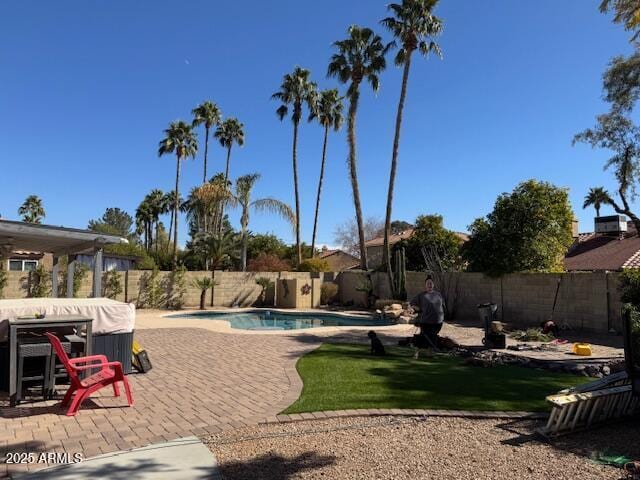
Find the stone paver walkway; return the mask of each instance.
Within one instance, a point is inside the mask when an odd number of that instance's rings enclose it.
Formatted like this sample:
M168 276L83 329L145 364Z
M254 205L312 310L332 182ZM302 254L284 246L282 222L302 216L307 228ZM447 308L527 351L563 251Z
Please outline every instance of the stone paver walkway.
M128 409L124 397L115 398L105 393L85 403L76 417L66 417L56 401L27 403L8 409L6 398L0 402L0 478L15 471L40 469L52 465L38 461L24 465L8 465L4 462L7 452L32 452L37 458L40 452L82 453L85 458L116 451L134 448L187 436L210 434L271 419L298 398L302 384L295 370L295 363L300 356L318 346L317 340L303 336L232 335L191 328L138 330L136 337L149 353L153 368L148 374L133 374L129 376L134 396L134 406Z

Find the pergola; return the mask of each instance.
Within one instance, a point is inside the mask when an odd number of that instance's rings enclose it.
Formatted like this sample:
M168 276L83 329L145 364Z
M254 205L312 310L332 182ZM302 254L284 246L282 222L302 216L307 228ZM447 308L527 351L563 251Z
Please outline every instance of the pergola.
M118 236L104 234L86 230L36 224L0 219L0 260L9 257L13 251L22 250L27 251L53 254L52 293L53 298L58 297L59 260L62 256L68 256L67 277L67 297L73 297L73 280L77 254L92 254L94 262L93 269L93 297L100 297L102 290L102 257L104 245L128 243L126 239Z

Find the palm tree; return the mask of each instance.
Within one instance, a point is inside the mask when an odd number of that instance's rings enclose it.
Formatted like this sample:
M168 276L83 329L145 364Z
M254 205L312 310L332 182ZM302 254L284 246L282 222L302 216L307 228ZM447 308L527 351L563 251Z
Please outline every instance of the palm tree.
M227 153L225 175L225 180L228 180L229 176L231 150L234 143L240 146L244 145L245 138L244 133L244 126L237 118L229 118L219 124L214 135L218 140L221 146L227 149Z
M388 189L384 235L384 247L383 254L394 299L399 289L394 278L391 262L389 239L391 232L391 222L395 180L397 167L400 136L409 75L413 53L417 50L426 57L431 51L441 57L440 47L432 39L442 32L442 22L432 14L432 10L439 0L402 0L402 4L391 4L387 7L394 15L386 18L380 22L392 33L399 45L399 49L395 59L396 66L403 66L403 72L400 96L398 103Z
M205 308L206 293L209 289L213 288L216 284L212 278L208 277L204 277L200 278L192 280L192 286L200 291L200 310L204 310Z
M237 234L232 231L223 231L220 233L201 233L196 235L193 241L193 248L196 253L202 256L202 258L209 259L210 263L209 268L215 270L225 265L235 261L237 259L238 239Z
M143 235L143 240L145 249L148 253L151 250L152 236L151 232L153 220L153 212L147 195L137 208L135 213L136 227L136 233L139 235Z
M29 223L40 224L42 220L46 215L43 205L42 199L36 195L29 195L25 200L18 210L18 214L23 216L23 221Z
M348 28L348 38L334 43L338 52L332 55L328 69L328 77L337 77L342 84L350 83L346 94L349 99L348 124L349 161L349 169L358 229L360 256L360 265L363 270L367 270L367 257L364 228L357 173L356 133L355 128L356 117L360 93L360 84L365 79L369 82L374 92L379 91L379 75L386 67L385 56L392 44L385 45L380 36L376 35L371 29L354 26Z
M317 119L320 125L324 127L324 136L322 154L321 166L317 193L311 251L313 256L315 256L315 245L317 230L317 225L325 165L329 130L332 128L337 132L341 127L344 119L342 98L337 89L330 89L320 92L315 111L312 111L309 117L309 121Z
M165 208L165 195L163 191L159 189L153 189L145 198L145 200L148 204L150 211L152 221L155 226L155 242L151 242L155 245L155 252L158 253L159 243L159 238L160 216Z
M222 114L218 106L214 103L210 101L205 101L192 110L193 117L192 126L195 127L204 124L205 130L204 170L203 183L207 183L207 171L208 149L208 144L210 133L210 129L220 123Z
M160 156L171 153L175 153L176 157L176 176L174 200L179 200L179 186L181 161L189 157L195 158L197 151L197 135L192 131L192 127L183 121L178 120L171 123L169 127L164 131L165 137L159 144L158 155ZM174 237L173 254L173 262L174 268L177 264L178 223L178 202L174 201L174 227L173 233Z
M585 197L583 205L583 210L593 205L596 211L596 216L599 217L602 204L610 204L611 198L607 190L602 187L595 187L590 189L588 193Z
M242 210L241 219L241 258L242 272L246 271L249 215L252 207L258 211L265 211L277 214L295 226L295 215L289 206L283 202L272 198L265 198L251 201L251 192L255 184L260 178L260 174L254 173L239 177L236 181L234 201Z
M297 262L299 265L302 261L302 255L300 233L300 224L301 224L298 180L297 157L298 127L302 116L303 105L307 104L308 108L313 112L317 101L317 86L315 82L310 81L310 71L299 67L295 67L294 71L290 74L285 75L279 91L273 94L271 98L282 102L276 112L281 121L285 118L289 111L289 105L292 108L291 117L293 124L293 142L292 155L294 186L295 204L295 219Z
M175 197L175 191L172 190L166 193L163 203L163 209L162 214L170 213L170 220L168 236L169 241L167 242L166 251L168 252L170 246L173 228L174 220L174 206L177 202L179 209L183 202L183 200L180 196L176 202Z

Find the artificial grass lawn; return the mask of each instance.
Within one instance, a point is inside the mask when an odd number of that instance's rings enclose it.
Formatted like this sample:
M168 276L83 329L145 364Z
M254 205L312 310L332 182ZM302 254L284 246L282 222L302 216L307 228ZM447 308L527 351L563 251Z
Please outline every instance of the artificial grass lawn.
M562 389L586 382L583 377L515 366L501 366L486 368L464 365L464 359L442 355L426 358L413 359L413 348L387 347L387 357L377 357L369 355L369 345L323 344L320 348L302 357L297 364L297 369L304 383L302 393L298 400L282 413L291 413L351 409L382 408L419 408L465 410L543 411L547 409L545 397Z

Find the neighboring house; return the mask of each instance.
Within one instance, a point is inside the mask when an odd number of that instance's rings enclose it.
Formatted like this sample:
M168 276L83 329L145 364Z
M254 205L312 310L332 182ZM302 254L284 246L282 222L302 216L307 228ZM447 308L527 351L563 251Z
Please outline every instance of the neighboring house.
M39 264L44 264L47 268L52 268L53 263L52 258L46 259L50 261L48 262L44 259L45 255L41 253L37 252L23 251L21 250L12 252L10 257L6 261L6 269L10 271L21 271L23 272L35 270Z
M45 254L38 252L18 251L14 251L7 260L6 268L10 271L29 271L34 270L37 266L42 264L48 270L53 269L53 256L50 254ZM126 271L135 269L136 265L140 257L118 255L105 253L103 256L103 271L117 270L118 271ZM78 254L77 261L85 265L91 269L93 266L93 255L85 254Z
M331 271L336 272L342 271L354 268L359 266L360 260L356 257L339 249L330 250L325 246L320 253L319 258L323 259L329 264Z
M567 271L619 271L626 268L640 268L640 239L633 223L626 221L626 217L619 215L600 217L595 218L595 232L581 233L576 240L565 257L564 266Z
M383 260L384 242L384 236L380 236L365 242L365 245L367 250L368 264L369 268L374 269L380 266ZM415 230L410 228L401 232L398 234L394 234L389 237L389 243L391 247L399 241L410 239ZM460 240L462 244L469 240L468 234L461 232L453 232Z

